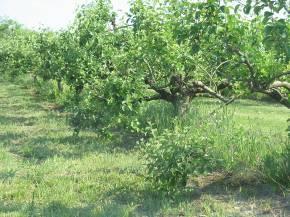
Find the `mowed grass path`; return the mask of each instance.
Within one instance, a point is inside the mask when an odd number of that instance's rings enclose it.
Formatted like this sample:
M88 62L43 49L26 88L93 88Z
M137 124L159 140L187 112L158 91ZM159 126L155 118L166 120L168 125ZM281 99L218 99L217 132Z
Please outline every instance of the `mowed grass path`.
M273 216L279 213L283 216L290 216L290 212L287 206L288 199L274 192L269 184L243 188L239 187L230 188L215 178L211 181L211 177L207 178L208 185L204 186L200 189L188 189L173 196L167 196L155 191L142 178L142 164L138 157L138 152L133 149L118 148L112 144L105 142L94 133L83 131L78 138L72 137L72 131L66 123L65 114L50 109L54 106L47 102L42 101L32 94L32 90L23 88L15 84L0 81L0 216L102 216L106 217L121 216L240 216ZM247 122L248 117L243 119L242 116L248 112L241 110L238 117ZM263 112L263 106L255 104L259 109ZM276 125L282 127L279 119ZM272 107L272 111L276 111L277 107ZM279 107L277 111L286 111ZM282 112L281 120L286 115ZM268 110L263 116L268 116ZM245 105L244 109L249 110Z

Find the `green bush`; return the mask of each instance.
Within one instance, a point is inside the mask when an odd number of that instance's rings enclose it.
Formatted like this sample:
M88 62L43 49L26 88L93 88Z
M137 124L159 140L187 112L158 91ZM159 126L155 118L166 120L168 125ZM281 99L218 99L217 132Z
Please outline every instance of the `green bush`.
M284 182L289 182L289 160L290 156L289 147L286 151L282 148L285 147L288 141L284 138L276 138L278 136L270 133L261 132L257 129L247 130L238 126L235 122L230 111L225 110L213 115L209 115L209 108L202 104L184 117L177 118L173 124L175 127L161 130L155 128L151 130L151 136L149 140L143 142L142 151L142 158L145 159L146 174L146 178L151 181L158 189L170 190L185 186L189 177L215 171L231 174L239 173L242 171L250 171L256 173L257 175L262 173ZM273 154L273 147L281 154L277 155ZM265 177L258 175L257 178Z
M169 130L165 130L162 135L156 136L149 140L143 148L143 156L146 160L147 174L147 178L153 181L156 186L160 189L166 189L173 188L177 186L185 186L189 175L192 174L198 174L213 170L216 166L216 161L211 154L209 145L212 141L205 138L200 138L197 136L189 136L186 130L182 130L174 129L173 131Z
M155 129L151 129L151 138L142 145L142 156L145 160L147 179L153 182L158 189L168 190L177 187L185 186L189 175L205 173L221 168L222 163L213 150L215 135L210 133L211 129L216 128L220 128L225 121L225 120L218 119L221 117L211 118L211 121L204 122L201 114L196 112L188 114L186 117L180 117L175 120L173 129L165 129L160 134L160 130Z

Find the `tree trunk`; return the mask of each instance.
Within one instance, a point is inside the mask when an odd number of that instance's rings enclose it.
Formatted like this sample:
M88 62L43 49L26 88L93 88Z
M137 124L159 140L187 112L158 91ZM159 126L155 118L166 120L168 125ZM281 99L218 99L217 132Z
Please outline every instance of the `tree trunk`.
M63 92L63 86L61 80L57 80L57 84L59 92Z
M190 105L191 99L191 97L187 96L183 98L178 97L174 97L176 98L172 101L172 104L174 108L174 112L175 116L182 116L187 112Z
M75 86L75 91L77 95L81 94L82 90L83 90L84 86L83 84L79 84Z
M33 76L33 80L34 84L37 84L38 80L37 77L38 76L34 74Z
M290 100L285 97L282 96L281 93L277 92L279 91L274 91L274 90L272 91L267 93L268 95L281 104L285 106L289 109L290 109Z

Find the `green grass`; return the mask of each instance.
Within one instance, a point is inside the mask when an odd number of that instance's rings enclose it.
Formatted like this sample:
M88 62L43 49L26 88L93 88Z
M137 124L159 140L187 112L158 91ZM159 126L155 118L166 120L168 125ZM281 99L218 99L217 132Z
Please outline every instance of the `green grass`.
M250 129L253 128L257 128L265 132L280 133L280 134L286 131L287 127L287 123L286 121L290 116L290 111L287 109L277 104L277 105L265 102L257 102L253 100L241 100L231 106L234 109L237 122L242 126Z
M121 216L248 216L276 216L280 212L282 216L290 216L290 208L286 206L289 198L277 193L272 185L265 184L232 186L225 177L213 176L199 177L200 182L197 188L189 188L170 196L154 190L149 183L145 182L142 175L142 162L139 158L138 150L118 147L111 141L106 141L96 134L89 131L82 131L78 138L72 136L72 131L66 123L65 114L53 109L53 105L33 95L33 91L12 83L0 82L0 216L102 216L106 217ZM273 105L267 105L248 100L243 100L230 106L230 110L234 111L235 121L243 127L259 129L264 135L270 132L279 137L286 138L286 120L289 116L289 111L285 108Z

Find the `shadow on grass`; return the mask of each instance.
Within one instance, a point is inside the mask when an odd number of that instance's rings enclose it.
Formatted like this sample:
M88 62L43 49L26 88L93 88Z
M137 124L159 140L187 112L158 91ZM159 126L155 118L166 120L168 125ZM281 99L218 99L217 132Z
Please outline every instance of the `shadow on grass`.
M8 215L13 212L25 213L29 216L42 216L46 217L51 216L73 217L74 216L91 217L96 216L100 217L139 216L146 216L150 217L161 216L185 216L180 207L180 204L191 203L195 211L191 216L198 216L198 214L202 215L202 208L203 204L200 204L199 200L202 194L192 190L185 191L171 195L165 194L152 190L137 191L136 189L120 188L113 189L103 196L110 201L107 202L99 200L95 202L89 203L83 203L82 206L68 206L59 201L53 201L44 206L41 206L32 202L27 205L0 203L0 213ZM239 198L235 198L236 206L242 206L245 215L239 211L229 216L248 216L250 211L256 216L260 216L264 217L269 216L273 216L267 214L280 213L284 213L280 216L289 216L290 212L290 206L280 204L278 207L271 207L269 209L260 209L257 207L253 210L251 207L253 200L248 197L244 196ZM228 189L219 194L224 197L217 198L218 201L230 202L233 198L227 198L227 192L234 193ZM203 189L203 194L206 194L216 196L218 192L212 192L212 186L208 186ZM220 186L218 187L224 186L224 184L214 183L215 187ZM162 214L169 206L171 211L166 211L167 215ZM246 205L242 203L246 201ZM262 194L262 199L265 197ZM102 202L99 205L98 201ZM214 207L212 211L214 213Z
M9 125L9 131L0 133L0 143L9 149L13 153L32 161L42 161L58 156L68 158L80 158L89 153L101 152L125 152L135 147L137 138L136 135L116 133L113 139L99 136L97 133L86 130L83 130L79 136L73 136L73 130L71 130L66 125L62 126L46 125L46 120L52 123L64 122L64 117L59 117L51 111L44 116L37 117L16 117L0 116L0 122L3 126L12 124L12 129ZM13 126L16 130L18 126L22 126L21 133L13 133ZM39 123L39 119L43 119L41 123Z
M66 217L66 216L70 217L73 216L86 217L90 217L95 216L93 212L93 206L76 207L68 207L61 203L62 202L54 201L56 202L51 202L48 206L42 209L40 217L41 216L46 217L59 216Z
M242 205L244 210L252 210L251 206L253 202L258 204L254 211L255 215L264 216L269 216L267 215L263 215L267 213L262 213L264 212L263 208L259 207L259 203L262 203L264 201L270 201L270 208L268 208L272 213L274 209L275 210L281 213L285 213L285 216L290 216L290 203L289 198L285 197L284 193L277 187L273 185L264 183L259 181L257 177L251 178L246 176L235 178L228 176L222 177L208 183L200 188L201 193L209 195L214 197L221 201L227 202L232 200L236 201Z
M34 216L51 217L55 217L59 216L64 217L91 217L96 216L93 212L93 206L77 207L68 207L64 205L60 202L55 201L50 203L47 206L43 207L34 206L36 205L33 203L22 204L18 204L14 203L12 204L2 201L0 203L0 215L2 214L5 216L13 216L17 213L18 214L23 214L20 216Z
M188 189L182 190L173 194L168 194L165 192L155 190L151 188L141 191L139 191L133 188L116 188L111 191L107 192L106 197L111 198L113 202L110 206L117 206L117 207L121 205L125 207L135 204L134 209L134 213L140 216L159 216L162 209L167 207L171 207L171 209L177 209L181 203L187 203L192 202L199 199L201 195L199 193L196 189ZM106 208L103 212L106 213Z
M97 142L95 137L86 136L72 137L74 136L55 137L57 138L50 137L40 136L38 137L27 138L22 141L20 145L12 145L8 146L11 152L20 156L30 161L44 161L55 156L67 158L80 158L89 153L100 152L98 153L104 152L109 150L109 147L107 147L98 143Z
M8 170L10 171L0 172L0 181L5 182L15 177L16 173L16 171L12 170Z
M25 135L19 133L5 132L2 134L0 134L0 144L4 145L8 145L19 139L23 138Z
M0 202L0 214L4 214L4 216L10 216L9 214L13 213L24 214L28 216L36 216L51 217L55 216L68 217L91 217L95 216L102 217L137 216L148 216L152 217L159 216L163 209L169 206L174 209L174 208L178 209L180 203L192 201L199 198L191 192L176 194L174 197L170 198L166 195L161 193L148 190L139 192L132 189L116 188L104 196L110 198L110 202L102 202L98 203L99 200L93 203L83 203L82 206L68 206L59 201L53 201L43 206L37 203L37 201L32 201L25 204L21 204L5 202ZM178 216L177 214L172 216Z
M41 210L41 216L46 217L58 216L67 217L95 217L93 216L102 217L112 217L129 216L125 214L129 211L127 211L126 207L119 205L114 204L110 204L104 207L103 207L102 211L98 212L97 213L94 209L94 205L86 205L83 207L74 207L70 208L64 205L60 202L52 202L52 203L48 205L48 206Z
M6 116L0 115L0 121L1 125L8 125L13 124L17 125L32 126L37 120L37 118L35 117L29 117L29 118L21 116L17 117L13 116Z
M257 199L265 199L271 197L269 196L277 195L277 188L269 184L257 183L249 184L251 183L243 183L244 181L239 179L240 183L239 184L235 183L231 183L228 179L229 178L224 178L209 184L200 189L204 193L216 196L225 196L234 194L237 198L235 199L242 200L249 200L249 199L254 197Z
M192 192L182 192L171 197L167 195L157 191L149 190L139 191L135 189L116 188L104 195L106 199L110 198L110 202L101 202L101 204L96 203L92 204L86 204L82 207L72 207L70 208L64 205L60 202L53 202L44 208L41 209L41 216L88 216L109 217L132 216L146 216L151 217L160 216L162 209L170 206L173 209L178 209L180 203L191 202L199 198L199 195ZM177 214L172 216L178 216Z
M19 211L23 209L23 206L20 204L15 203L11 204L7 202L1 201L0 202L0 215L3 214L5 215L3 216L13 216L8 214L14 212L15 212Z

